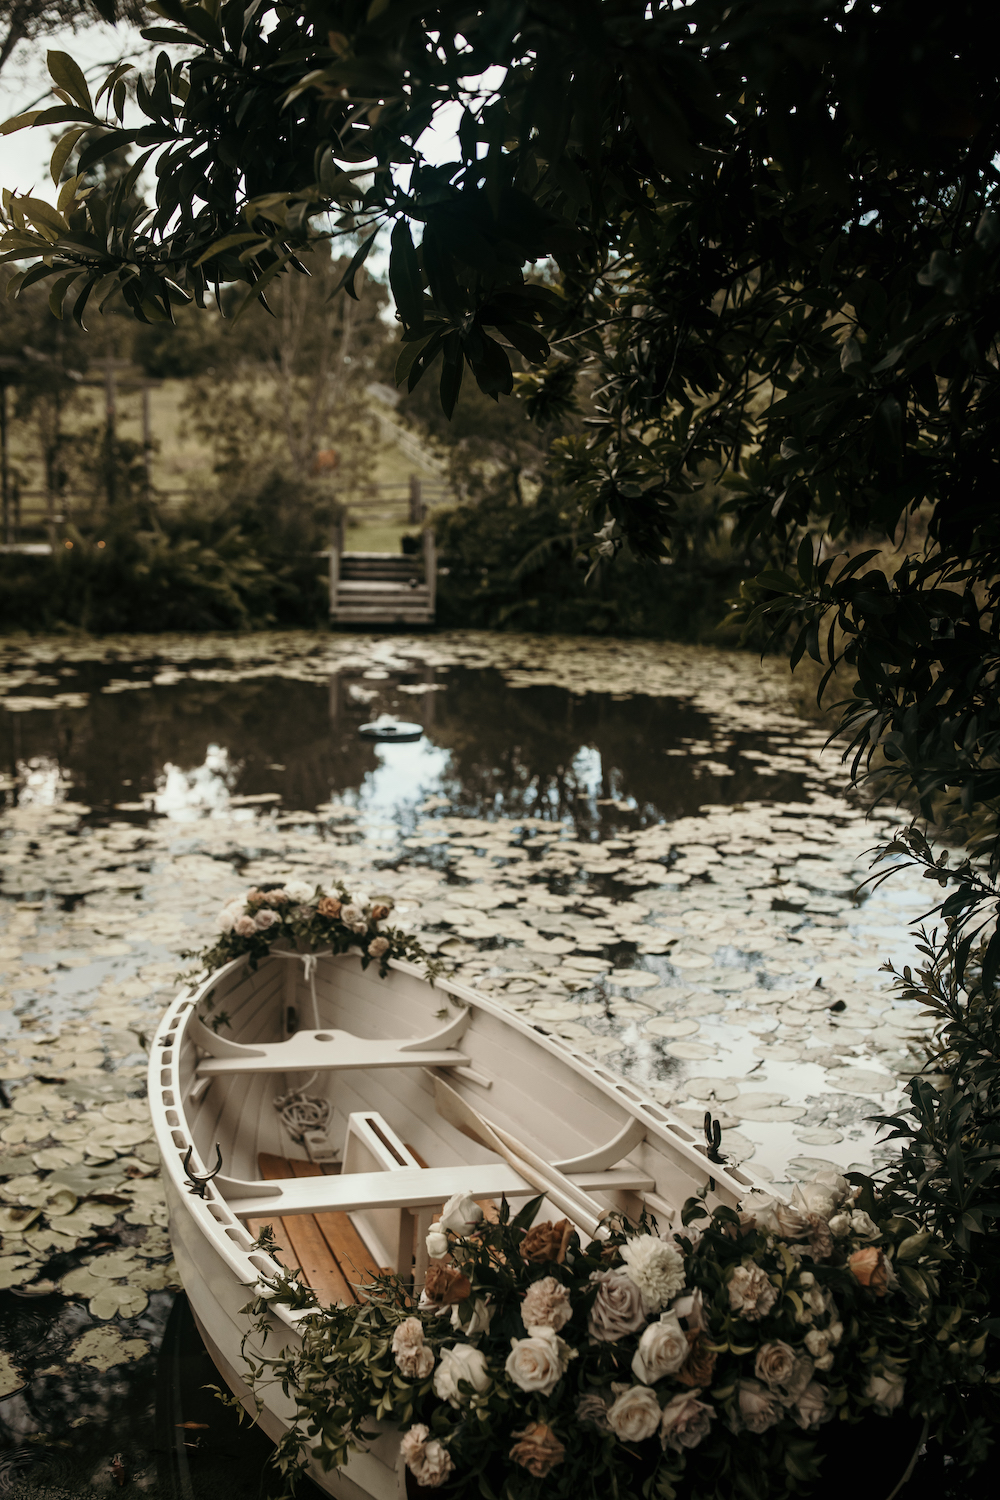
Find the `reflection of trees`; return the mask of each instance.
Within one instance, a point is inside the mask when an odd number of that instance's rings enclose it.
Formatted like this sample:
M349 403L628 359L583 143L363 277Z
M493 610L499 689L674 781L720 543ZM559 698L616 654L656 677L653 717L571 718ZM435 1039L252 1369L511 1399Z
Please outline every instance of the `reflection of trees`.
M372 745L358 738L352 721L331 722L326 688L274 678L235 683L182 682L174 686L110 694L95 692L85 713L48 712L12 716L5 758L53 755L72 772L77 794L97 806L154 791L157 776L168 760L185 769L202 765L210 742L228 748L234 761L242 762L236 792L279 791L288 807L312 808L328 798L332 789L357 788L378 762ZM285 765L285 772L268 771L271 762Z
M597 796L634 799L638 811L627 815L628 826L688 815L707 802L801 798L803 777L795 772L761 776L734 752L717 753L737 774L720 779L705 770L705 755L665 756L684 739L711 741L712 721L683 701L640 696L620 701L598 692L582 698L554 685L512 689L495 670L456 668L446 672L447 691L422 698L397 694L398 676L377 683L378 697L369 703L354 702L348 689L361 672L334 674L328 685L299 682L275 676L239 682L186 682L106 695L98 690L110 674L106 667L90 667L72 684L93 693L87 711L49 711L4 716L4 759L13 771L16 760L49 755L72 773L77 795L98 807L151 793L166 761L188 770L203 765L208 744L224 746L239 769L235 792L281 792L285 807L311 809L334 793L357 791L380 763L375 745L358 737L358 727L385 707L423 721L428 741L451 752L444 787L457 807L475 814L572 818L581 829L616 826L617 812L594 807L592 773L573 766L581 749L597 752L602 772ZM767 744L766 738L739 734L739 742Z
M447 785L457 804L481 816L497 810L507 815L573 817L582 827L593 821L599 812L578 795L591 789L583 783L572 761L583 746L599 753L601 765L600 797L635 798L641 823L689 815L708 800L734 802L768 795L797 795L798 777L763 778L738 760L731 761L737 774L720 779L703 773L704 755L667 758L663 752L683 739L711 740L713 727L708 717L680 700L637 696L620 702L598 693L581 698L553 685L511 689L498 673L457 668L448 674L449 690L440 696L433 739L452 751Z

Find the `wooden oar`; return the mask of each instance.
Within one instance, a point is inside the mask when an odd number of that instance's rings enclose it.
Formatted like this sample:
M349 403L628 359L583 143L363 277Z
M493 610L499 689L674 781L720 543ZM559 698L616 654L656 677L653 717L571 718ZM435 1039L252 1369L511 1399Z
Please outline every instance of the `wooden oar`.
M607 1211L562 1173L505 1131L485 1120L464 1099L439 1077L434 1077L436 1105L438 1114L467 1136L485 1146L505 1160L528 1182L548 1198L591 1237L604 1237L609 1233L601 1221Z

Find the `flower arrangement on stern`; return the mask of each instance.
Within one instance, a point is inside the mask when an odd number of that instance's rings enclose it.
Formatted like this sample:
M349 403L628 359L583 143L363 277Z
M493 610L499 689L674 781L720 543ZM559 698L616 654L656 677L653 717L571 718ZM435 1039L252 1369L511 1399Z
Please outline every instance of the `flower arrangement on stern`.
M399 929L384 926L394 906L390 898L353 897L339 880L325 889L294 880L279 886L250 889L245 896L234 896L218 914L218 941L194 956L210 972L245 954L254 968L282 938L293 951L307 952L324 950L336 955L360 948L362 967L376 961L384 978L391 958L424 962L430 976L437 968L416 939Z
M277 1462L292 1475L311 1457L330 1469L376 1433L375 1422L398 1424L404 1463L419 1486L491 1497L657 1496L715 1500L734 1494L768 1500L810 1491L821 1476L826 1424L885 1423L887 1445L902 1437L901 1476L917 1430L924 1437L946 1434L957 1421L956 1389L976 1379L984 1337L970 1311L941 1297L938 1274L949 1250L880 1201L866 1179L854 1188L832 1171L796 1189L792 1204L760 1198L752 1215L688 1199L679 1228L659 1234L654 1220L608 1219L606 1237L584 1243L568 1220L532 1225L540 1199L512 1216L506 1202L487 1213L467 1196L451 1199L427 1238L431 1263L418 1302L395 1276L380 1277L360 1306L321 1308L293 1274L260 1283L253 1310L260 1333L268 1325L267 1304L280 1299L300 1309L301 1348L253 1365L253 1381L278 1380L297 1402L297 1422L278 1445Z

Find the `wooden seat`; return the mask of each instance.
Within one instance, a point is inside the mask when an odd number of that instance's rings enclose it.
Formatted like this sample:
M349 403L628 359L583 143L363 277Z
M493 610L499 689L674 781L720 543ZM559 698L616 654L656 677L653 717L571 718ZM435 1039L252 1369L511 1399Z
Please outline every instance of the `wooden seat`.
M200 1060L196 1071L198 1079L236 1074L324 1072L405 1067L450 1068L469 1064L470 1059L452 1046L468 1027L468 1012L464 1012L433 1033L417 1038L363 1038L341 1029L299 1030L283 1042L243 1044L219 1036L197 1019L189 1023L189 1034L207 1056Z
M298 1267L306 1284L314 1290L323 1304L350 1304L362 1301L361 1283L370 1282L382 1272L345 1212L320 1213L280 1217L275 1221L262 1218L247 1219L249 1231L257 1236L265 1224L271 1223L272 1231L282 1242L278 1256L291 1267ZM258 1163L262 1178L268 1181L312 1178L339 1173L339 1164L322 1164L300 1159L290 1159L267 1153L259 1153Z

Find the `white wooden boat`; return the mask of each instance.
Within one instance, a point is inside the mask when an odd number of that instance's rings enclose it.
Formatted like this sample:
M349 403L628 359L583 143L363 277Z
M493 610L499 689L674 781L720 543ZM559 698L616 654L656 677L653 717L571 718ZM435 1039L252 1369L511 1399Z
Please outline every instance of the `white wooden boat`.
M394 961L385 980L353 954L321 958L274 952L254 972L242 957L176 998L159 1027L151 1056L149 1096L163 1167L174 1255L199 1329L223 1379L250 1406L240 1347L250 1322L242 1312L259 1277L279 1270L273 1258L252 1248L263 1224L272 1225L285 1265L298 1265L323 1302L359 1300L355 1288L380 1267L392 1267L420 1287L427 1264L424 1240L433 1217L454 1192L523 1201L552 1184L539 1219L568 1217L585 1229L612 1207L637 1219L644 1203L662 1222L675 1217L684 1199L711 1184L710 1199L734 1206L756 1185L748 1172L710 1163L704 1142L656 1101L562 1039L549 1035L462 986L441 980L432 987L415 965ZM323 1490L344 1500L394 1500L404 1492L396 1433L388 1431L340 1472L308 1471ZM293 1140L273 1101L308 1080L308 1094L330 1104L329 1127L301 1145ZM297 1344L296 1313L272 1305L267 1353ZM267 1396L260 1423L274 1440L290 1425L294 1406L278 1390ZM440 1109L489 1122L474 1140L443 1116ZM230 1020L215 1030L205 1024L224 1013Z

